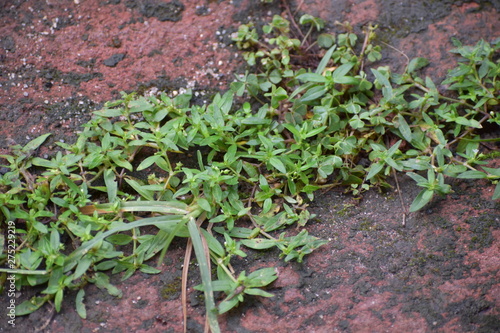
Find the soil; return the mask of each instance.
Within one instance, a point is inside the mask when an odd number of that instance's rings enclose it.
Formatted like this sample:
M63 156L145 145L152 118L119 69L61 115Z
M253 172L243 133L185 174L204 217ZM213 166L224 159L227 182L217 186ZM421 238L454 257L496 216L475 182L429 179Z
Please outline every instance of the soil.
M220 317L222 332L500 332L500 202L490 200L495 186L482 181L450 180L454 193L444 198L436 198L423 210L406 216L397 191L371 192L358 199L335 190L318 194L310 209L317 215L307 226L309 232L330 242L298 263L280 262L275 251L261 252L248 251L249 257L233 264L237 269L249 272L261 267L275 266L280 278L268 288L274 298L251 298L238 308ZM162 91L172 93L191 87L200 101L227 88L235 74L244 70L242 57L231 43L230 36L242 22L269 20L274 14L289 13L279 0L269 4L256 0L213 1L178 0L169 1L153 0L52 0L40 1L0 0L0 153L5 153L11 143L23 144L41 134L51 132L50 141L41 153L48 153L55 140L72 141L78 128L106 101L118 98L120 91L147 93ZM490 41L500 36L500 1L319 0L287 1L290 10L298 17L305 12L325 19L329 32L339 32L336 22L350 21L357 33L370 23L378 25L379 39L384 51L380 65L389 65L396 71L405 68L407 57L428 57L432 63L421 72L439 83L456 63L456 58L446 51L452 48L451 38L455 37L465 44L474 44L481 38ZM122 298L115 298L94 286L86 288L87 320L80 319L74 308L74 293L65 298L62 311L58 314L49 304L29 316L16 318L16 326L13 331L2 314L0 331L53 332L182 332L182 315L180 297L180 280L184 243L177 240L168 254L160 274L152 275L138 273L123 282L118 275L111 278L123 292ZM188 332L203 332L205 320L202 295L191 288L199 282L194 264L189 284ZM404 204L407 208L420 189L412 181L399 174L398 180ZM17 294L19 303L33 294L33 290L23 289ZM7 296L0 296L1 309L6 307ZM491 167L500 167L500 159L489 161Z

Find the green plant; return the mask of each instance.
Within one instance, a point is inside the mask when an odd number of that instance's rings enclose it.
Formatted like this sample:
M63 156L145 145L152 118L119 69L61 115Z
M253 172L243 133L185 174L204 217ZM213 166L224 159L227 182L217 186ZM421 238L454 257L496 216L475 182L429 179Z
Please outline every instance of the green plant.
M343 185L357 196L372 187L389 187L386 178L396 170L407 174L424 188L411 205L411 212L423 208L436 193L448 193L451 187L445 183L446 177L483 178L499 183L500 169L484 167L484 157L478 150L482 139L476 130L486 123L500 124L500 116L493 109L498 103L500 65L494 54L500 49L500 39L491 44L481 41L474 47L458 46L454 51L466 59L449 76L446 82L459 96L451 98L440 93L430 78L421 79L416 73L428 63L420 58L412 60L403 74L394 74L384 66L365 72L365 64L380 59L380 48L372 44L375 37L374 27L367 28L362 47L348 24L341 25L347 32L335 35L320 34L318 44L303 42L323 26L322 20L304 15L300 22L311 27L302 40L293 38L289 21L276 15L263 29L267 42L263 41L251 24L241 26L234 38L255 70L237 78L226 93L216 95L208 105L191 104L191 91L171 98L164 93L159 97L147 97L124 93L121 100L107 103L84 127L74 144L59 144L63 151L48 159L33 156L33 151L45 141L48 134L31 141L24 147L13 147L10 155L2 155L7 171L0 178L1 223L16 220L18 243L15 267L0 272L18 274L17 286L47 285L42 294L18 306L17 315L30 313L52 299L58 312L67 289L78 289L76 305L80 316L86 317L83 287L90 282L118 297L120 292L103 272L122 273L125 280L137 270L148 273L160 272L146 263L156 255L160 264L174 237L189 237L200 267L202 282L197 288L204 291L209 325L212 331L219 331L216 314L228 311L244 300L245 295L272 296L263 289L277 278L274 268L264 268L250 273L234 271L231 262L245 256L245 248L260 250L276 247L285 261L299 260L326 242L302 229L294 233L285 228L292 225L303 227L312 216L306 207L317 189ZM214 291L221 291L226 295L217 306ZM327 47L322 59L309 52L319 52L318 47ZM302 68L304 56L314 63L313 67ZM492 197L500 199L500 184ZM211 273L210 265L215 265L215 277Z

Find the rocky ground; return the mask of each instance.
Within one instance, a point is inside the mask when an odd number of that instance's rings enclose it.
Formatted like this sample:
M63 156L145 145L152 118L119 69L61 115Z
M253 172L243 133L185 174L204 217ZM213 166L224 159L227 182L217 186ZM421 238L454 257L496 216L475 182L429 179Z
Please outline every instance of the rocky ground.
M22 144L43 133L52 132L51 140L43 152L49 153L54 140L71 141L79 127L106 101L119 97L119 91L157 92L192 88L199 99L208 98L215 91L224 89L244 64L230 37L241 22L269 20L274 14L307 13L324 18L328 31L336 32L335 21L349 21L358 32L369 23L379 24L379 41L384 50L382 64L388 64L395 70L404 68L407 58L422 56L432 61L423 72L439 82L456 63L456 58L446 51L452 48L451 36L467 44L475 44L481 37L489 41L500 36L500 1L299 0L264 4L257 0L213 1L176 0L172 1L150 0L51 0L41 1L0 0L0 154L14 143ZM255 298L220 318L222 330L228 332L500 332L500 202L490 200L494 187L484 181L451 181L454 194L433 201L426 209L403 218L403 208L397 192L369 193L359 200L335 190L319 194L311 209L317 216L309 225L308 232L331 241L299 264L277 261L275 252L255 253L235 265L248 271L273 264L279 270L279 278L269 289L276 297L268 299ZM159 275L136 274L125 282L112 278L124 295L119 300L91 285L86 291L88 318L84 321L76 314L70 294L58 314L49 305L26 317L17 317L15 331L80 332L182 332L180 279L184 242L175 243ZM204 308L199 293L189 288L189 332L203 332ZM404 204L408 206L419 191L412 181L400 176L399 181ZM3 317L0 321L0 332L10 330ZM26 299L32 291L22 289L18 299ZM500 167L499 159L490 161L491 167ZM196 285L197 278L194 273L189 287ZM1 294L2 309L7 299Z

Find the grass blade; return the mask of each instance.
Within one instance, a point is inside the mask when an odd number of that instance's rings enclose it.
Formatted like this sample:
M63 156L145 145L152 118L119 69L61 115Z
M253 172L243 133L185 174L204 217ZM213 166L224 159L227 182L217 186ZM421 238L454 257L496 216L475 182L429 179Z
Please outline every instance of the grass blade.
M217 310L214 299L212 286L211 275L202 240L201 235L195 222L194 218L191 218L187 224L195 252L196 257L199 265L202 282L204 288L205 302L207 318L210 328L213 333L218 333L220 330L217 318Z

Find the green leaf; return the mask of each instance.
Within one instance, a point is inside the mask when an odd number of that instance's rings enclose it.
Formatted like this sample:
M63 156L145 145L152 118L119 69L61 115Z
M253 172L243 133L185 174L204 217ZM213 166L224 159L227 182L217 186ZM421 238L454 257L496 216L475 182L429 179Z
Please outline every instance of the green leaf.
M277 244L276 241L268 239L260 238L255 238L253 239L242 239L241 242L244 245L250 248L257 250L269 249Z
M113 202L116 200L118 188L118 184L116 180L115 179L115 175L113 171L114 170L108 169L104 171L104 179L106 187L109 202Z
M60 176L61 178L68 186L73 192L74 193L78 193L78 194L82 193L81 189L72 181L68 178L65 176L61 174Z
M492 200L495 200L500 199L500 182L496 185L494 193L492 197Z
M416 57L418 58L413 58L408 65L407 73L412 73L428 65L429 63L429 62L426 58Z
M316 86L306 91L308 92L306 92L302 97L300 100L303 102L305 102L317 99L325 94L327 90L324 86Z
M433 191L425 189L420 192L417 196L412 203L410 207L410 212L414 212L417 211L425 206L432 199L433 195Z
M148 212L155 212L169 214L175 214L184 215L189 213L187 209L187 205L180 201L129 201L125 202L121 202L119 206L119 210L125 212L135 212L139 211ZM96 209L100 210L104 210L113 211L114 204L105 203L107 204L95 204Z
M49 169L53 168L57 168L57 163L53 161L51 161L37 157L35 157L34 159L33 157L32 164L34 165L43 167Z
M212 250L218 257L222 257L225 256L225 250L221 243L217 240L214 236L204 229L200 229L201 232L205 238L208 246L211 252Z
M50 245L53 251L58 252L60 247L60 238L59 233L57 230L53 229L51 232L50 239Z
M250 295L265 297L272 297L275 295L258 288L245 288L244 293Z
M500 168L496 168L482 167L487 173L492 175L495 176L500 177Z
M149 102L147 101L145 97L142 96L137 99L129 102L129 112L133 113L146 111L149 110L153 110L154 106Z
M64 293L64 289L60 289L56 292L54 300L54 306L56 310L56 312L60 312Z
M333 45L325 54L323 57L316 70L315 73L320 74L322 74L331 58L333 53L336 48L336 45Z
M137 171L140 171L149 167L161 158L161 156L159 155L153 155L146 158L141 162L137 168Z
M279 171L284 174L288 173L287 172L286 168L282 161L277 157L274 156L270 158L269 163L275 168Z
M345 64L344 64L335 69L333 73L332 72L332 77L336 83L342 77L343 77L354 67L354 63L347 63Z
M327 80L326 79L323 75L315 73L303 73L305 74L301 74L296 77L299 80L305 82L309 82L326 83Z
M318 36L317 41L318 45L322 48L328 48L332 47L335 43L335 36L331 34L327 33L323 33Z
M81 277L84 273L86 273L88 269L92 263L93 260L87 256L86 256L81 259L78 262L77 269L76 267L75 272L73 276L73 279L77 279Z
M154 199L154 191L152 191L148 190L145 186L140 184L136 181L132 179L126 178L125 177L125 181L146 200L153 201Z
M109 153L110 158L112 159L115 164L130 171L133 171L133 167L132 164L125 159L124 160L123 156L118 155L122 153L119 151L114 151Z
M167 226L171 227L166 229L168 231L182 223L183 219L187 212L183 214L181 215L174 215L170 216L166 215L141 219L133 222L125 223L112 224L109 230L103 233L99 233L90 240L84 243L74 251L70 255L66 257L64 265L64 272L71 270L78 262L82 256L104 239L113 234L118 232L125 231L138 227L153 225L161 229Z
M411 143L412 139L413 139L411 130L409 126L404 117L400 114L399 113L397 120L398 125L397 127L401 133L403 137L407 142Z
M233 298L222 301L219 305L218 310L219 314L222 314L230 310L236 306L237 304L238 306L239 301L238 297L233 297Z
M77 312L81 318L86 319L87 316L85 304L83 302L85 294L84 290L82 289L81 288L77 294L75 302Z
M139 269L142 273L151 274L156 274L161 273L161 270L158 269L145 264L142 264Z
M198 205L204 210L208 212L211 212L212 210L212 208L210 204L207 199L203 198L199 198L197 201Z
M458 175L457 178L466 179L480 179L487 178L487 175L483 172L476 170L468 170Z
M379 83L384 86L390 88L392 88L390 83L388 79L379 71L375 69L371 69L372 72L376 78Z
M269 74L269 79L271 83L275 84L279 84L277 83L281 82L282 78L279 70L275 69Z
M305 138L313 137L314 136L318 134L323 132L327 127L328 126L321 126L306 133Z
M47 297L34 297L29 300L27 300L16 306L15 310L16 316L23 316L32 313L37 310L49 300L50 299L46 296Z
M458 124L465 125L463 126L468 126L477 128L481 128L482 127L479 122L473 119L468 119L464 117L457 117L452 119Z
M266 268L259 269L249 274L246 279L245 286L250 287L260 287L267 286L278 278L276 270L274 267L268 267Z
M200 234L194 218L190 218L187 224L193 245L201 276L204 290L206 311L207 320L211 330L214 333L219 333L220 330L217 318L217 310L215 304L212 286L211 274L206 257L207 253L205 253L204 248Z
M376 163L371 164L369 172L366 178L368 180L369 180L376 175L383 169L384 165L384 164L380 162L376 162Z
M33 150L37 149L40 145L44 143L47 138L52 134L50 133L46 133L48 134L44 134L32 140L25 145L21 150L21 151L25 153L30 151Z
M101 272L96 272L93 281L98 288L102 289L106 289L111 296L121 297L122 296L122 292L117 288L109 282L109 276Z
M96 111L93 112L94 115L104 117L110 118L114 117L118 117L123 115L124 111L122 108L103 108L103 109Z
M115 234L106 238L107 241L113 244L118 245L125 245L131 242L132 241L132 237L130 235L122 234Z
M268 119L252 116L240 120L242 124L251 125L267 125L271 123L271 119Z
M257 235L258 235L259 230L258 228L252 229L247 228L235 227L231 230L228 233L225 228L219 227L215 227L212 229L221 234L227 233L230 237L241 238L250 238L255 235L255 230L257 230L256 236Z

